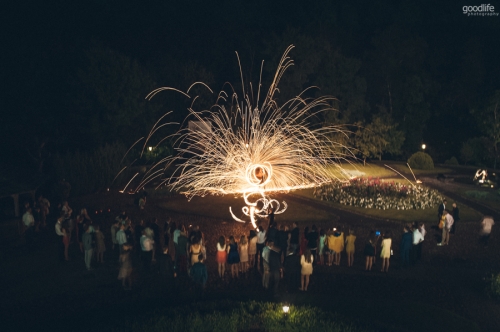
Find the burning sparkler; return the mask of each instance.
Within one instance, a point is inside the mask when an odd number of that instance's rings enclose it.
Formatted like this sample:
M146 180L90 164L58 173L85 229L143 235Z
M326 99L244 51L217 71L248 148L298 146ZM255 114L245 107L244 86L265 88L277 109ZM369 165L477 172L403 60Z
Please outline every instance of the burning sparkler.
M289 46L279 62L276 73L267 93L261 102L262 61L260 79L256 98L246 92L241 69L242 89L241 99L232 87L229 93L223 90L218 94L215 105L208 111L195 111L192 107L188 108L191 125L182 129L175 135L176 139L174 145L177 155L164 159L152 167L144 177L138 188L142 188L147 182L163 177L163 170L171 166L175 167L173 175L163 179L159 186L167 185L173 190L178 190L185 194L189 199L196 195L203 196L210 194L231 194L242 195L247 205L242 210L256 228L256 218L266 216L270 207L277 214L284 212L287 207L286 202L280 203L268 195L278 192L288 192L295 189L315 187L330 181L335 177L332 168L340 170L340 174L345 174L339 161L345 159L346 154L338 151L346 151L351 156L349 150L334 140L334 134L343 133L341 126L324 125L313 128L309 123L311 118L319 113L332 110L331 104L333 97L322 97L314 99L303 98L303 92L280 106L274 98L280 81L286 69L293 65L293 61L287 56L294 46ZM212 92L204 83L197 82L191 86L186 93L172 88L160 88L153 91L146 98L150 99L160 91L177 90L191 99L190 90L194 85L200 84ZM152 135L163 125L159 119L144 142L144 149ZM233 211L229 208L234 220L245 222L234 215Z

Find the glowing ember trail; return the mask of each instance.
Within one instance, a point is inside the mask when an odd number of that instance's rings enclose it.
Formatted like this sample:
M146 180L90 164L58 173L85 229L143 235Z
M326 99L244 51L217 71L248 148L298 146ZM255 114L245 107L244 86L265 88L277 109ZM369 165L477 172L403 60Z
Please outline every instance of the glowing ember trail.
M171 190L179 190L190 199L195 195L204 196L208 194L234 194L243 196L246 205L241 212L256 226L256 218L266 217L270 207L276 214L283 213L288 205L284 202L280 203L275 199L271 198L269 194L304 188L312 188L336 179L333 174L345 174L339 163L347 154L352 158L349 149L334 140L335 134L344 133L339 126L321 124L314 126L310 125L310 120L321 112L332 111L331 103L335 100L332 96L310 99L302 96L305 91L280 106L275 100L275 94L278 90L278 85L286 69L293 65L293 61L287 55L294 46L289 46L283 55L268 91L261 102L262 61L260 79L255 99L250 83L250 94L246 91L240 64L242 91L241 98L229 83L229 93L223 90L219 92L215 103L210 110L196 111L190 106L188 120L197 125L183 128L174 135L176 155L162 160L151 168L144 176L137 189L141 189L147 182L162 179L159 186L168 185ZM159 119L144 142L144 149L155 132L163 125ZM159 92L165 90L178 90L171 88L160 88L151 92L146 99L150 99ZM163 171L172 166L174 171L172 176L165 177ZM192 85L184 95L191 98L189 94L192 86L199 83L213 93L205 84L199 82ZM245 222L234 214L230 207L232 218L240 222Z

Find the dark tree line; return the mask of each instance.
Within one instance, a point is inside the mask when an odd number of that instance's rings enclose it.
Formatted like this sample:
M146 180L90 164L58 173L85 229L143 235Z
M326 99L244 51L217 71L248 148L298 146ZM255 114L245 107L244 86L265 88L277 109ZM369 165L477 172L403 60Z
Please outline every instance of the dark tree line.
M83 4L71 3L11 7L3 24L11 31L6 37L1 70L8 83L2 90L2 151L6 162L13 161L44 172L44 161L54 154L77 150L87 151L118 141L128 145L147 133L156 120L167 111L173 111L165 120L181 122L191 101L169 91L147 102L144 97L156 87L170 86L185 90L195 81L204 81L217 92L227 80L239 88L239 70L234 50L240 54L245 82L257 85L261 62L265 59L263 77L266 89L282 53L289 44L297 46L291 54L296 63L283 78L278 98L282 103L309 86L319 86L310 96L333 95L339 100L331 106L337 109L317 121L345 124L352 134L348 145L355 147L360 158L406 158L424 143L437 162L456 156L463 163L480 163L493 166L498 158L498 104L500 47L497 36L500 21L486 17L466 18L453 1L431 2L394 1L383 4L358 0L336 4L332 0L281 4L273 1L222 1L217 3L194 1L173 3L159 0L147 3L107 0ZM203 92L196 105L206 109L215 99ZM178 128L172 126L164 129L165 136Z

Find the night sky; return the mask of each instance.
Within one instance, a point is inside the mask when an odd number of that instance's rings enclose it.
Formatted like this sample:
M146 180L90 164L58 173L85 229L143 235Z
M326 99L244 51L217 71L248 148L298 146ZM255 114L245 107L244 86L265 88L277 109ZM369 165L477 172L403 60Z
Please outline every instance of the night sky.
M388 111L407 136L400 154L390 154L383 157L403 160L425 143L437 163L456 155L459 160L462 144L471 138L485 136L476 114L487 108L500 86L500 16L466 16L461 7L481 3L448 1L389 1L383 3L359 0L346 2L324 1L114 1L78 1L20 2L2 10L1 94L2 124L2 163L31 170L34 166L26 155L39 153L49 159L51 155L77 150L88 150L117 140L129 144L144 134L165 111L174 110L173 120L185 117L186 102L169 94L149 103L143 99L154 88L167 85L186 90L191 82L203 79L217 92L227 80L239 84L239 71L235 51L240 54L245 79L254 82L258 79L261 60L265 60L264 83L269 81L278 59L290 43L297 47L290 55L297 63L283 79L283 97L300 93L294 88L318 85L341 100L341 110L346 124L362 121L367 124L382 109ZM500 13L500 3L493 3L495 13Z

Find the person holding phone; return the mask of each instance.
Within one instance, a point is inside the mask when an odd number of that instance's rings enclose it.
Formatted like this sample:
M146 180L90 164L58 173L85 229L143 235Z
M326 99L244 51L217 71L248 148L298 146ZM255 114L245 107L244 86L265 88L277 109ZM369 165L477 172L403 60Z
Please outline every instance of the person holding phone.
M374 248L374 254L372 259L372 263L373 265L376 263L377 247L379 241L381 237L381 232L379 231L373 231L373 229L370 233L371 241Z
M381 247L381 252L380 256L382 259L382 267L381 272L388 272L389 266L390 265L391 249L392 242L391 235L390 231L388 231L384 233L382 242Z

